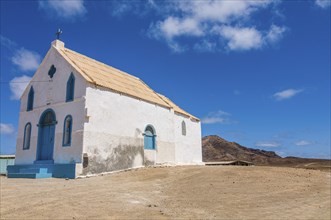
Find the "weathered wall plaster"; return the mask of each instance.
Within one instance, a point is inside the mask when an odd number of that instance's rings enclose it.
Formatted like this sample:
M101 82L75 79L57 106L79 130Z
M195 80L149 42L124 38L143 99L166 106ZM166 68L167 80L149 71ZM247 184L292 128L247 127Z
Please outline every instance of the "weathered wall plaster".
M174 114L173 110L130 97L102 88L98 88L92 85L87 88L86 95L86 105L88 121L84 127L84 147L83 151L88 154L89 162L89 167L96 163L98 168L97 170L90 168L84 169L84 172L105 172L120 168L123 169L136 166L151 165L159 163L185 163L185 164L201 162L201 141L196 139L201 138L199 122L192 121L180 115ZM144 150L143 133L147 125L152 125L156 132L156 150ZM129 149L135 156L131 156L129 161L126 156L119 159L113 156L115 152L123 151L123 146ZM181 131L181 124L182 120L186 120L188 136L182 136ZM142 159L138 160L135 155L139 155ZM195 134L198 137L190 140Z

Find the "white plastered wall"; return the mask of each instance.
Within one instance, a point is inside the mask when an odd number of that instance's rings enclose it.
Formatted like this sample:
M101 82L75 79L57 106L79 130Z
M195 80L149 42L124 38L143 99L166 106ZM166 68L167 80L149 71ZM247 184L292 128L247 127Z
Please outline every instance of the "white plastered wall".
M86 90L86 103L87 113L89 120L84 127L84 152L88 154L90 160L98 161L99 170L94 170L94 172L130 168L125 166L136 167L143 166L147 160L152 163L175 162L175 145L173 139L174 135L173 126L173 114L171 109L163 107L117 93L101 88L96 88L92 85ZM143 134L147 125L152 125L156 132L156 150L143 150L144 140ZM120 157L120 153L123 157L122 162L116 159Z
M96 166L91 170L87 170L87 173L100 172L106 172L115 169L122 169L132 167L137 167L149 164L171 163L174 164L198 164L202 162L201 141L201 133L200 122L194 121L181 115L177 115L173 110L140 100L106 89L91 85L87 87L86 96L86 105L88 121L84 127L84 153L87 153L92 166ZM144 140L143 134L147 125L152 125L156 132L156 150L143 150ZM181 123L184 119L186 123L187 135L183 136L181 132Z
M176 164L201 164L202 162L201 134L201 126L200 121L197 121L176 113L175 112L174 119L175 142L176 148ZM184 121L186 125L186 135L182 135L182 122Z
M82 158L83 132L83 127L85 119L85 93L86 83L84 79L72 69L72 67L66 62L64 58L59 55L55 48L51 47L27 88L21 97L21 101L17 140L15 164L32 164L36 159L38 136L38 129L37 125L41 115L45 110L50 108L55 112L57 123L55 129L55 137L53 157L55 163L73 163L71 162L81 163ZM71 147L62 147L63 129L64 120L67 115L71 115L73 120ZM75 82L74 101L70 102L65 102L66 98L66 90L67 80L72 72L75 77ZM23 151L23 144L24 130L25 126L29 121L32 125L30 145L30 149ZM34 89L33 111L26 111L28 94L32 85ZM52 64L56 67L56 71L52 79L47 75Z

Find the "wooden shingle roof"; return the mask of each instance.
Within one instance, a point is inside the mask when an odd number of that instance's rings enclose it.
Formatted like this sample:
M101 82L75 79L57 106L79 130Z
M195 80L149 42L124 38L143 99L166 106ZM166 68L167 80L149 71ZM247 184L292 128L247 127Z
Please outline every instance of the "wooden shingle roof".
M58 48L54 47L76 70L79 73L89 82L96 85L113 90L120 93L155 104L172 109L176 112L183 115L196 120L200 120L179 107L175 104L168 98L162 95L157 93L153 90L140 79L127 73L98 61L88 57L66 48Z

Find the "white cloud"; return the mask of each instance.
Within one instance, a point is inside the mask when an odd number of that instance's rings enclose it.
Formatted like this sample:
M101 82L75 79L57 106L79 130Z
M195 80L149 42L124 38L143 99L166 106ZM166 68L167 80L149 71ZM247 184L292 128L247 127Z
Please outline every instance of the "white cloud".
M20 77L16 77L11 80L9 84L11 92L12 92L11 99L15 100L19 100L24 91L32 78L28 76L24 75Z
M137 1L106 1L109 5L110 3L111 12L112 16L117 17L121 17L126 14L134 14L140 16L146 15L148 13L152 10L156 11L157 12L160 10L165 11L165 7L159 7L160 2L157 3L153 0L141 0ZM166 5L166 1L165 3L161 3L162 5Z
M255 146L260 147L278 147L282 145L278 142L276 141L275 141L259 141L255 143Z
M150 26L147 32L149 37L159 40L164 40L174 50L183 45L179 43L182 38L189 38L190 45L184 45L187 47L206 52L221 51L225 49L232 51L239 51L257 49L278 42L283 36L287 28L271 24L269 28L265 29L259 28L254 24L255 22L251 15L255 12L264 10L272 5L277 5L278 0L244 1L243 0L231 1L205 0L207 1L171 1L165 6L156 6L154 1L153 8L165 8L164 13L161 9L157 10L163 15L164 19L153 23Z
M153 31L154 37L159 38L163 37L169 41L178 36L188 35L191 36L202 36L203 32L196 19L190 18L188 18L182 19L170 16L171 17L169 17L163 21L159 21L156 25L151 27Z
M246 19L253 12L260 9L265 7L274 1L270 0L252 1L237 0L239 1L228 1L210 0L208 1L179 1L179 2L174 9L179 10L185 13L189 16L195 17L202 21L214 21L224 23L229 23L238 19Z
M115 16L120 16L129 11L133 9L132 8L133 6L131 4L127 3L118 4L117 0L112 3L114 4L113 7L112 15Z
M23 71L32 71L37 69L40 63L41 59L40 55L38 53L21 48L22 49L17 50L11 60L16 65Z
M169 41L168 43L169 49L170 47L172 51L176 53L180 53L185 51L187 50L187 46L185 45L180 44L174 41Z
M218 27L220 26L214 26L212 30L214 33L218 33L221 38L227 42L227 49L235 51L241 51L245 50L258 49L263 47L271 43L275 43L279 41L283 37L285 32L287 31L287 27L282 27L272 24L268 31L260 31L253 27L242 27L224 26Z
M315 3L316 5L324 9L330 7L331 3L331 1L329 0L316 0Z
M0 36L1 45L11 50L15 47L16 47L16 43L8 38L5 37L1 35Z
M8 124L0 123L0 134L5 134L5 135L14 133L14 128L12 124Z
M273 95L274 98L279 101L292 98L293 97L296 95L297 95L302 92L304 91L301 89L288 89L286 90L285 90L278 92Z
M39 1L39 5L40 9L44 10L49 16L53 16L54 14L57 18L68 19L74 19L78 17L81 17L87 13L87 11L84 5L84 1L82 0L41 0L43 1Z
M204 124L217 124L215 123L228 124L233 123L232 119L231 121L230 118L231 114L228 113L220 110L216 112L212 112L207 115L207 116L202 118L201 121Z
M301 140L299 141L298 141L294 144L297 146L305 146L310 145L313 143L307 140Z
M287 30L287 28L285 27L281 27L273 24L273 26L272 24L269 31L265 37L265 39L267 42L274 43L278 42L283 36L284 34Z
M228 41L227 46L230 50L244 50L255 49L259 48L263 45L263 41L262 36L260 32L254 28L245 28L226 26L224 26L220 28L220 35L225 39Z

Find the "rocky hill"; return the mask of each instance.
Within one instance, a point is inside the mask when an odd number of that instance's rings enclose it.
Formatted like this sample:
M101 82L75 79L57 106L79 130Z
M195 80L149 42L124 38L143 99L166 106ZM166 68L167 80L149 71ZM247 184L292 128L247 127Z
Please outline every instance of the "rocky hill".
M216 135L209 136L203 137L202 142L202 148L203 160L204 162L221 161L242 160L252 162L255 164L270 164L273 160L281 157L272 151L266 151L257 149L253 149L242 146L239 144L234 142L230 142Z
M277 166L290 167L310 169L316 169L324 171L331 172L331 160L325 159L302 158L296 157L287 157L283 158L278 155L274 152L248 148L234 142L230 142L216 135L207 136L202 139L202 148L203 160L204 162L227 161L238 160L242 160L254 163L256 165L264 165Z

